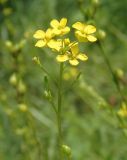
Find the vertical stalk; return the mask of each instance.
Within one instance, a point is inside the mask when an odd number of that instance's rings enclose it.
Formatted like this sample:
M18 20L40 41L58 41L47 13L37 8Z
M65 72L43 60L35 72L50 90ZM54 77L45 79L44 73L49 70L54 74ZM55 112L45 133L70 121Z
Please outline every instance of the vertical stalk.
M105 61L105 62L107 65L112 76L113 81L116 86L116 88L121 98L121 102L125 102L126 101L120 87L118 79L116 76L116 74L115 74L113 69L107 56L105 53L104 49L100 41L98 41L99 47L101 51L101 53Z
M109 60L109 59L105 53L105 51L102 44L100 40L98 40L98 45L102 53L103 58L108 67L109 70L112 76L112 79L120 96L121 100L121 102L126 102L126 100L121 89L118 78L117 78L115 73ZM91 20L93 20L95 14L90 17L87 16L85 12L85 11L82 10L83 6L82 2L81 4L80 2L79 8L84 17L84 20L88 21L91 17ZM97 8L93 8L96 10L94 12L96 13Z
M62 82L63 68L63 63L60 63L59 78L58 93L58 101L57 116L57 121L58 125L57 123L58 127L58 138L59 152L59 159L62 160L63 159L62 156L62 152L61 148L62 144L62 131L61 122L62 118L61 115L62 101Z

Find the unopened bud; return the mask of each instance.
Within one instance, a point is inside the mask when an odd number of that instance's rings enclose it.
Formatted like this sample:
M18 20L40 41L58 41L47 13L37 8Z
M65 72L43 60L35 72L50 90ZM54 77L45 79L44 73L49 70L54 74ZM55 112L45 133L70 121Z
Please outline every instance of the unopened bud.
M21 104L19 104L19 110L22 112L26 112L28 109L27 105L23 103Z
M98 6L100 2L99 0L92 0L92 4L96 6Z
M44 94L46 98L46 99L51 100L52 98L51 91L50 90L46 90L45 89Z
M20 94L24 94L26 91L26 86L20 79L18 86L18 91Z
M13 73L10 78L9 81L12 86L16 86L17 84L17 77L15 73Z
M122 69L117 69L115 72L117 77L120 79L122 79L124 75L124 73Z
M101 40L105 39L106 35L106 32L105 31L100 29L99 31L98 29L98 39Z
M66 145L62 145L62 150L64 153L65 154L70 157L72 156L72 152L70 147Z
M13 45L11 41L7 40L5 43L6 47L10 48L9 49L13 47Z
M36 56L32 58L33 62L39 65L41 64L40 61L39 57L36 57Z

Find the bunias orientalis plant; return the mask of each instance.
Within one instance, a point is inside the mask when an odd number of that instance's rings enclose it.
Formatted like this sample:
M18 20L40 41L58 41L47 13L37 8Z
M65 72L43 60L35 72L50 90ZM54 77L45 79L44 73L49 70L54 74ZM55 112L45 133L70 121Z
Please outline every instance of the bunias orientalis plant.
M94 42L98 39L92 34L96 32L96 27L92 25L88 25L84 23L78 22L74 23L71 27L75 29L74 33L77 40L73 41L70 40L69 37L65 37L69 32L73 32L73 31L70 27L66 26L67 24L67 19L63 17L60 21L53 19L50 23L50 27L46 31L42 30L37 30L34 35L34 38L38 40L37 41L35 45L37 47L47 47L51 49L52 51L57 53L56 56L56 60L60 63L59 67L59 81L57 82L58 90L58 101L57 106L56 106L51 94L50 90L49 89L46 93L48 98L51 103L56 114L57 119L58 133L59 154L59 160L63 160L64 155L68 157L68 159L71 159L72 154L71 153L71 149L66 145L64 145L62 133L61 120L62 99L62 88L63 82L62 84L63 78L62 80L63 75L65 62L68 61L71 65L76 66L79 64L79 60L84 61L88 59L87 55L84 53L80 52L79 45L80 42ZM42 69L48 76L50 76L49 72L42 66L38 57L34 57L33 59Z

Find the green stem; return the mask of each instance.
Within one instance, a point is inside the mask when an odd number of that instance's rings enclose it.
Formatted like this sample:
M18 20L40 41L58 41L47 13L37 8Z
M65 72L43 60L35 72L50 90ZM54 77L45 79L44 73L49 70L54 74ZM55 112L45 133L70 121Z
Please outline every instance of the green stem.
M105 62L107 65L112 76L113 81L116 86L116 88L118 92L119 93L121 98L121 102L126 102L126 100L124 96L122 91L121 90L121 89L118 78L117 78L115 73L113 69L109 60L109 59L105 53L105 51L102 44L101 43L99 39L98 41L98 45L102 53L103 59L104 57ZM81 3L80 5L82 6L79 6L79 8L81 12L84 16L84 21L85 19L86 13L82 11L82 8L80 7L84 7L82 5L84 4ZM94 17L91 17L92 20ZM86 19L89 20L89 19L90 18ZM96 9L95 12L96 14Z
M57 110L55 105L53 101L50 102L52 107L53 107L53 109L57 116Z
M63 63L60 64L59 78L58 93L58 101L57 116L58 130L58 138L59 152L59 156L60 160L64 159L62 157L62 152L61 148L62 144L62 132L61 121L62 119L61 114L62 100L62 82L63 68Z
M43 66L42 64L39 64L40 67L43 72L52 79L55 85L57 86L57 82L51 75Z
M116 76L116 75L113 69L112 68L111 64L106 54L105 55L105 51L100 41L98 41L99 47L101 51L101 53L107 65L112 76L112 78L116 86L118 92L119 92L121 98L122 99L120 100L125 102L125 99L120 87L118 79Z

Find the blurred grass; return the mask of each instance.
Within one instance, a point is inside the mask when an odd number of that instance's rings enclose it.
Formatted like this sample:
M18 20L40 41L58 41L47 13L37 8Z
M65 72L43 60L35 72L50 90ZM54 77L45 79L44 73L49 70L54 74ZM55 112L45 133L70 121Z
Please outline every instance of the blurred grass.
M39 56L42 63L52 75L53 77L57 76L58 70L57 64L53 55L47 54L50 50L39 49L34 47L33 34L35 30L48 27L49 21L54 18L67 17L70 25L76 21L83 21L83 16L78 7L77 1L69 0L32 0L34 1L26 0L8 0L4 5L0 4L0 64L1 69L0 74L0 153L0 160L33 160L38 159L43 160L57 160L56 127L55 116L51 107L44 96L44 92L45 88L44 83L44 77L45 75L40 68L33 64L32 59L33 56ZM89 61L86 63L82 63L78 68L82 73L80 78L73 88L67 90L64 97L63 116L64 140L72 148L73 158L75 160L126 160L127 147L126 133L126 129L122 130L116 116L108 109L110 108L116 111L120 106L120 97L112 80L111 75L105 63L97 44L96 43L92 45L81 46L83 51L88 53ZM109 0L100 0L100 4L94 19L98 29L101 28L106 32L106 37L103 43L106 53L114 69L122 69L124 72L124 77L123 90L125 97L127 94L127 44L127 32L126 28L127 24L126 18L127 2L126 0L121 1ZM27 112L21 112L18 107L15 89L10 85L9 80L14 71L14 61L10 53L5 44L7 40L13 41L15 45L23 39L25 39L26 43L23 48L18 63L18 69L27 89L23 99L28 108ZM12 13L9 15L3 15L3 9L8 7L12 8ZM68 89L74 78L65 81L64 86ZM88 7L91 1L83 0L84 7ZM49 80L53 89L56 89L51 80ZM52 94L56 97L56 92Z

